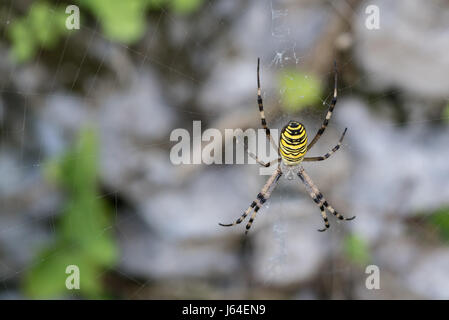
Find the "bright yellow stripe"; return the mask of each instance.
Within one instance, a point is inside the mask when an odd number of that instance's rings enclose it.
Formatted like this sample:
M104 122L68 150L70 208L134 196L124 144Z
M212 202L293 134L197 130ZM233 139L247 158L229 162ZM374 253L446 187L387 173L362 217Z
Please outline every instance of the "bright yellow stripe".
M283 139L281 139L281 143L282 145L291 149L295 150L299 149L303 147L307 144L307 139L305 139L305 141L303 143L296 145L291 144Z
M299 148L307 144L307 137L301 141L302 140L294 141L296 142L291 142L286 139L282 136L280 140L283 141L284 141L284 145L288 147L295 148Z
M283 133L285 136L291 139L300 139L305 135L305 131L301 132L303 133L299 135L291 135L286 129Z

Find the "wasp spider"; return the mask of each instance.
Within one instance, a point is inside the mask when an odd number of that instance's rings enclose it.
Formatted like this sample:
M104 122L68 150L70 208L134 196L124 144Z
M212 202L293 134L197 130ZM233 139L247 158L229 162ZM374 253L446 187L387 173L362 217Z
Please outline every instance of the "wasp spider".
M258 164L268 167L277 162L277 168L247 210L233 224L224 224L220 223L221 226L233 226L239 224L252 212L250 219L246 227L246 233L249 231L258 211L269 198L273 190L281 177L285 172L291 180L295 173L305 185L310 196L320 209L322 218L324 219L325 228L317 230L321 232L326 230L330 227L325 209L335 216L340 220L351 220L356 217L346 218L339 213L329 204L301 165L301 162L320 161L327 159L340 148L347 129L344 130L337 145L330 151L323 156L311 157L305 157L306 154L320 138L327 126L337 101L337 74L336 65L334 62L334 88L333 97L323 124L309 144L307 134L305 128L300 122L294 121L290 121L281 131L279 142L279 147L277 147L268 127L265 118L261 94L259 70L260 62L258 58L257 73L257 98L260 114L262 126L265 130L267 138L278 152L278 158L271 162L265 163L259 160L257 156L249 152L249 155L256 160Z

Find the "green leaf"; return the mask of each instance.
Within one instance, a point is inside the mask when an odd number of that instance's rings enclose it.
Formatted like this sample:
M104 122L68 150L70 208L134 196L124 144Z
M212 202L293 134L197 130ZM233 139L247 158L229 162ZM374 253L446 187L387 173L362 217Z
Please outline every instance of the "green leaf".
M30 271L26 274L24 288L26 295L32 298L38 298L43 299L56 298L60 295L64 294L65 286L65 281L67 276L65 273L66 267L72 263L71 255L60 248L55 247L46 249L39 254L35 259L33 263L34 264Z
M442 117L446 123L449 123L449 102L444 109L443 112Z
M149 4L148 0L129 0L125 1L121 0L76 0L79 4L89 9L98 19L102 26L104 32L107 37L112 40L129 44L139 40L144 34L146 24L145 21L145 11Z
M103 230L104 233L99 236L85 247L86 251L86 256L93 260L100 266L109 267L113 265L117 262L118 258L118 254L116 246L111 233L112 229L110 227Z
M283 107L286 111L295 112L300 110L306 106L319 103L322 90L320 81L312 75L294 70L285 70L279 74L279 83L280 89L283 94Z
M430 216L430 221L433 225L437 227L441 236L445 241L449 241L449 207L444 207L437 210L432 214Z
M65 26L66 15L60 10L56 9L44 2L36 2L31 7L27 18L38 43L43 47L47 49L51 49L55 46L61 35L68 31Z
M195 11L200 7L203 2L203 0L171 0L171 6L173 10L177 13L182 14L189 14Z
M361 266L365 266L371 260L368 247L364 239L356 234L349 234L344 240L344 251L348 259L352 262L356 264Z
M21 19L13 21L8 31L8 35L12 42L12 48L11 52L16 61L20 62L24 62L30 60L34 56L37 49L36 41L30 30L26 20Z
M50 49L54 47L61 36L68 31L65 27L65 13L60 9L56 9L45 2L35 2L30 8L26 16L18 18L11 23L11 27L7 29L8 35L12 42L12 56L19 62L25 62L31 59L40 47L46 49Z
M59 220L56 226L55 241L37 255L29 272L26 277L24 286L26 294L34 298L48 298L59 297L69 294L79 294L86 297L95 298L105 296L100 276L104 268L112 267L117 262L118 252L114 238L112 224L109 215L109 209L103 198L97 195L98 183L98 150L99 146L97 136L94 130L86 129L81 131L76 145L58 160L53 160L45 166L47 175L66 192L66 202ZM77 265L80 270L80 290L68 291L65 285L65 281L68 276L63 272L68 265Z
M104 291L98 277L101 273L101 268L95 263L75 247L62 243L53 247L42 251L36 260L35 264L31 270L26 276L24 290L27 296L36 299L48 299L61 298L65 296L70 296L82 292L86 297L93 298L99 298L103 296ZM66 268L71 265L75 265L79 268L80 290L69 290L66 286L66 279L70 274L66 274Z
M80 0L75 0L75 3L83 7L97 18L101 25L105 36L111 40L127 44L132 44L142 38L146 29L146 10L159 10L164 6L168 6L177 13L188 14L198 9L204 0ZM51 5L44 1L35 1L30 7L27 14L14 20L8 29L8 35L12 43L11 54L17 62L25 62L30 60L40 48L51 49L55 47L62 36L72 32L66 28L65 23L68 16L64 7Z
M147 0L148 5L150 9L154 10L159 9L160 9L170 0Z

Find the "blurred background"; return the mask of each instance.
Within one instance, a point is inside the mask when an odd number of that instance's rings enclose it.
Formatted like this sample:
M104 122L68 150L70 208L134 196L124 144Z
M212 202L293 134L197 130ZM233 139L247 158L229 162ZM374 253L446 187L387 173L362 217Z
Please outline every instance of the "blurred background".
M0 298L193 299L440 299L449 298L449 7L449 1L257 0L88 0L58 1L2 0L0 10ZM323 121L333 90L333 60L337 61L339 76L339 99L330 125L310 155L322 155L335 145L345 126L349 129L341 149L327 161L303 164L332 206L348 217L356 215L355 221L340 223L330 216L331 229L323 233L316 232L322 225L321 213L298 180L281 179L268 204L260 211L248 236L244 236L244 224L231 228L218 227L218 222L231 222L241 215L263 186L268 176L260 175L258 165L173 165L170 160L170 134L176 127L192 131L192 121L199 120L205 129L261 128L256 99L256 58L261 57L261 80L267 121L270 128L282 128L289 119L301 120L312 137ZM79 266L81 283L79 291L65 288L67 265ZM80 30L66 29L66 7L73 4L80 8ZM370 290L365 286L367 265L380 267L380 290Z

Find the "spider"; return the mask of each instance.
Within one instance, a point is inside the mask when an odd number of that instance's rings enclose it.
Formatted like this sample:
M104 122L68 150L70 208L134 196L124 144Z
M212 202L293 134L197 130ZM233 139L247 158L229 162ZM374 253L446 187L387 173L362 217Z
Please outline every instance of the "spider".
M304 125L297 121L290 121L281 131L279 142L279 147L277 147L268 127L266 122L261 94L259 70L260 64L260 60L258 57L257 68L257 98L261 119L261 123L271 144L278 152L278 158L268 163L261 162L257 156L248 151L248 153L261 166L268 167L277 162L277 168L268 180L255 199L247 209L234 223L228 224L219 223L219 225L227 227L239 224L252 212L252 214L246 226L245 235L249 231L258 211L269 198L280 178L284 173L288 173L287 178L292 179L295 173L305 185L310 196L320 209L322 218L326 227L317 230L321 232L326 231L330 226L325 210L326 209L340 220L351 220L356 217L346 218L335 210L326 200L304 169L301 164L302 162L321 161L328 158L339 149L346 133L347 127L343 132L336 146L323 156L311 157L305 157L306 154L320 138L327 126L337 101L337 70L335 61L334 63L334 86L333 97L323 124L309 144L306 131Z

